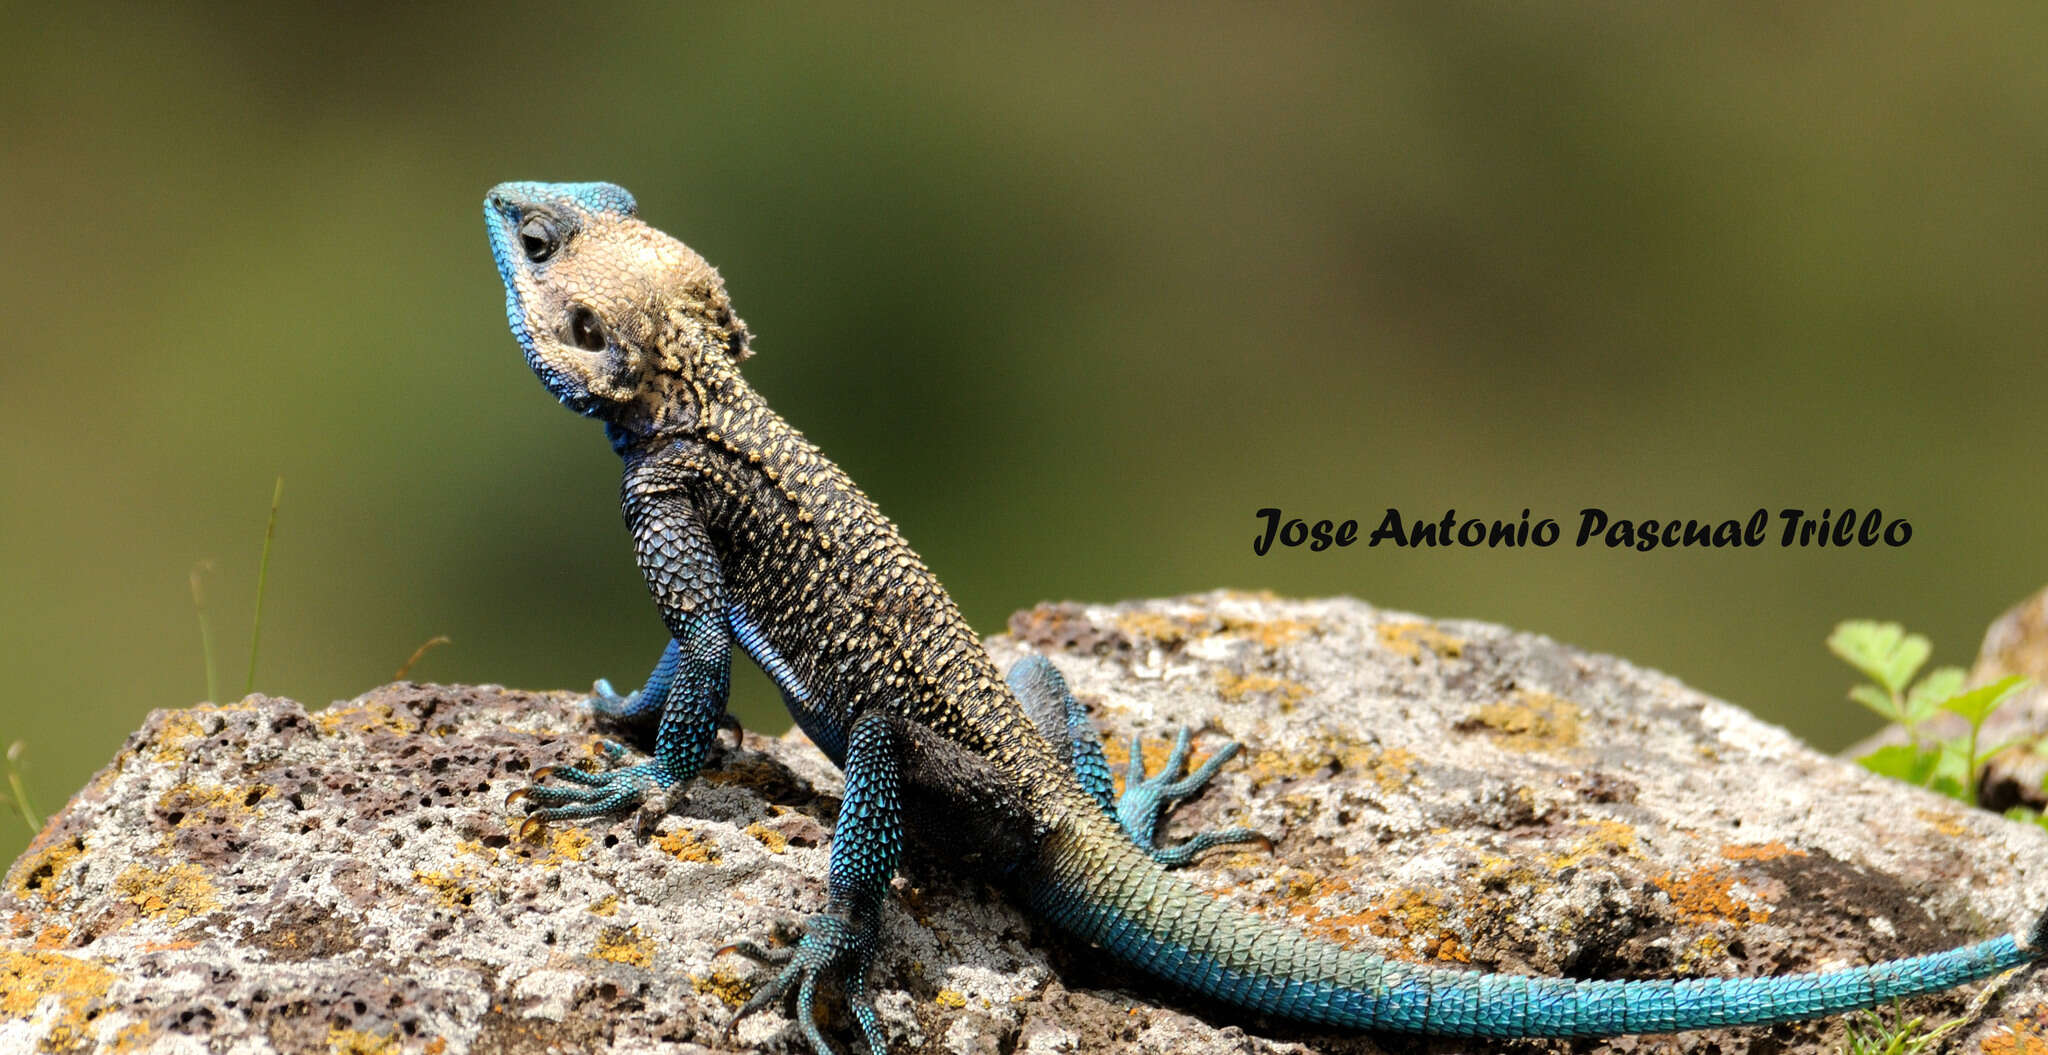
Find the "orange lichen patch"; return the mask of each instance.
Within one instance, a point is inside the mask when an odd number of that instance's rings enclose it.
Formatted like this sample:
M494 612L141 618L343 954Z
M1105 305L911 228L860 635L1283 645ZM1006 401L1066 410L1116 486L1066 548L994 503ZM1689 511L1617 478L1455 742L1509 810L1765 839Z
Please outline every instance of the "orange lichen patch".
M323 734L334 735L344 731L358 733L381 731L398 735L410 735L420 730L417 722L401 714L389 704L380 700L360 704L331 706L310 716L315 725Z
M1402 888L1354 913L1325 914L1316 904L1298 904L1288 909L1308 934L1341 945L1354 946L1365 932L1392 943L1388 954L1415 962L1445 961L1470 963L1471 953L1464 941L1450 930L1457 908L1448 895L1436 889ZM1318 899L1348 890L1349 883L1337 880L1316 883L1314 896Z
M483 888L478 882L478 870L465 862L458 862L455 867L445 872L414 872L414 879L434 892L436 901L444 907L451 909L468 909L472 904Z
M394 1055L402 1049L396 1034L376 1034L363 1031L330 1026L326 1038L326 1043L329 1055Z
M122 899L135 906L139 915L146 918L155 918L168 925L174 925L215 910L220 906L215 884L199 867L189 864L177 864L159 868L149 868L133 863L116 877L115 888Z
M61 924L53 924L36 933L32 943L34 948L41 950L52 950L65 948L69 943L71 932L69 928Z
M0 948L0 1020L26 1020L48 997L57 1000L56 1015L42 1041L42 1050L67 1051L94 1046L88 1030L95 1007L104 997L116 976L94 961L53 952L19 953Z
M1518 752L1559 751L1575 747L1580 743L1583 710L1569 700L1541 691L1519 690L1509 698L1484 706L1456 726L1462 731L1482 730L1488 732L1501 747Z
M786 852L788 845L787 837L781 833L756 822L748 826L744 831L761 843L773 854L782 854Z
M1377 634L1383 647L1413 662L1420 663L1424 649L1441 659L1454 659L1460 657L1466 642L1446 634L1431 624L1410 621L1382 623L1377 626Z
M2048 1032L2043 1032L2043 1027L2023 1022L2002 1024L2002 1031L1984 1038L1981 1049L1984 1055L2048 1055Z
M624 929L606 928L599 937L591 953L592 957L644 968L649 967L652 961L652 944L650 940L642 936L638 926Z
M1220 694L1226 702L1237 703L1253 698L1274 703L1282 713L1291 712L1311 691L1307 686L1294 680L1261 674L1237 674L1226 669L1217 669L1213 673Z
M618 908L619 900L616 894L608 894L599 901L589 906L587 910L594 915L602 917L610 917L616 915Z
M497 848L485 845L481 840L470 839L459 840L456 850L457 854L478 857L490 863L496 863L500 856L500 852Z
M44 845L53 829L45 827L44 831L8 872L8 884L20 898L38 897L47 902L55 902L57 895L57 881L85 850L84 840L78 836Z
M657 838L655 842L656 846L679 861L702 864L718 864L720 856L714 846L687 828L679 828Z
M1758 844L1729 844L1721 847L1719 853L1723 858L1734 861L1768 861L1788 857L1807 857L1806 851L1791 848L1779 840L1768 843Z
M1940 834L1951 838L1962 837L1969 833L1969 829L1953 814L1929 809L1919 809L1915 811L1918 818L1928 823Z
M751 991L749 981L723 969L718 969L704 977L689 975L694 992L711 995L729 1007L738 1007L744 1003Z
M1754 905L1733 896L1737 878L1709 866L1683 874L1668 873L1652 879L1652 883L1669 896L1680 919L1689 923L1729 922L1740 926L1767 921L1773 912L1768 906Z

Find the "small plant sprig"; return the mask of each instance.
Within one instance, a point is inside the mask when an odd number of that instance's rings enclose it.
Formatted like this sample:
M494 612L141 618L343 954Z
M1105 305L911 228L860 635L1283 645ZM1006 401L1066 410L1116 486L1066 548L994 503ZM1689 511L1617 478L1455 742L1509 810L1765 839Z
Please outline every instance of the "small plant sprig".
M1966 673L1958 667L1939 667L1915 681L1914 677L1931 655L1931 645L1925 636L1907 633L1898 623L1847 621L1839 623L1827 641L1829 649L1872 680L1849 690L1850 697L1907 732L1909 744L1883 746L1857 760L1869 770L1933 790L1975 807L1979 805L1976 774L1985 761L2028 737L2018 737L1980 750L1980 734L1986 719L2026 684L2026 678L2014 676L1972 689L1965 689ZM1925 725L1943 711L1959 715L1969 723L1966 735L1936 739Z
M8 790L7 794L0 794L0 805L11 806L27 826L31 833L41 831L42 822L28 795L25 770L26 744L21 741L14 741L4 752L5 779Z
M275 537L278 512L281 501L282 479L279 475L275 483L259 564L252 625L248 673L244 689L245 696L254 689L260 643L263 607L272 547ZM216 665L214 636L202 582L203 576L216 570L215 562L211 558L198 562L190 572L189 583L200 632L206 683L206 700L219 701L219 682Z
M2019 969L1998 976L1979 992L1962 1015L1940 1023L1930 1023L1925 1016L1909 1016L1895 1000L1886 1013L1873 1009L1855 1012L1847 1020L1843 1051L1848 1055L1914 1055L1935 1049L1947 1035L1978 1021L1990 1000Z

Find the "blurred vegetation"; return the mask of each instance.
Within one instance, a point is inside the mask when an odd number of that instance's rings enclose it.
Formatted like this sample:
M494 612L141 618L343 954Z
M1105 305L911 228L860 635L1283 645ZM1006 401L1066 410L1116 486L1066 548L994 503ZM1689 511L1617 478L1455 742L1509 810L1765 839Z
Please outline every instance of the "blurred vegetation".
M590 17L535 3L480 18L450 6L381 4L230 15L198 3L16 11L0 95L11 250L0 257L0 398L2 742L28 741L36 801L59 806L151 710L198 701L207 677L188 577L200 561L226 692L238 686L272 479L284 476L257 688L318 704L378 685L434 634L454 640L418 658L414 678L556 688L639 678L662 643L617 517L615 462L594 425L561 411L529 377L506 330L480 221L483 190L501 179L613 179L723 270L759 340L754 382L892 513L985 632L1040 599L1115 600L1235 585L1505 622L1659 667L1836 749L1864 730L1820 641L1842 617L1902 618L1944 642L1973 642L1996 613L2048 580L2033 415L2048 377L2048 6L1998 5L1966 12L1901 2L1682 6L1560 1L1542 4L1336 5L1292 12L1225 4L984 12L646 5ZM1251 552L1255 508L1318 516L1550 514L1725 518L1760 508L1878 506L1916 528L1905 550ZM737 708L759 728L786 722L765 683L745 676ZM0 862L26 841L11 819L0 824Z

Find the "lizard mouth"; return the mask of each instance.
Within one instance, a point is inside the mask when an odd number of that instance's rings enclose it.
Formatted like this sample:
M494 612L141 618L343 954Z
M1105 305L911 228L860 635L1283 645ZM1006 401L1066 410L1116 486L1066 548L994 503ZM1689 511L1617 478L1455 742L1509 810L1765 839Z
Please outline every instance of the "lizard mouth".
M585 378L579 377L560 360L579 354L560 347L558 341L547 342L556 346L545 350L527 309L526 291L536 280L518 244L517 229L524 212L518 200L501 185L487 195L484 207L486 226L494 262L505 290L505 310L508 324L529 367L560 403L581 414L593 414L598 402L591 392Z

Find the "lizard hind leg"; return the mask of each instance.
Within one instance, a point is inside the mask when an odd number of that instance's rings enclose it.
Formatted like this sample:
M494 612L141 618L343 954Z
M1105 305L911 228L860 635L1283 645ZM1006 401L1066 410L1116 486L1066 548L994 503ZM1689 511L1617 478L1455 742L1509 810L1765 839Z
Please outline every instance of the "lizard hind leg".
M1083 707L1051 662L1039 654L1025 656L1014 664L1006 678L1034 724L1063 756L1085 789L1119 825L1136 846L1166 868L1184 866L1204 851L1221 845L1271 842L1267 837L1249 828L1235 827L1200 834L1171 847L1157 845L1159 822L1174 805L1198 792L1241 747L1236 741L1227 742L1192 773L1182 777L1190 746L1190 732L1183 727L1166 765L1159 774L1148 780L1143 771L1141 744L1133 740L1123 796L1117 797L1098 734Z
M846 791L832 835L829 872L829 900L825 910L806 921L804 935L794 949L765 950L746 941L718 949L781 967L774 978L758 989L734 1015L726 1029L778 999L795 996L797 1023L817 1055L831 1055L833 1050L816 1025L813 1012L819 978L838 974L847 1005L872 1055L886 1055L879 1020L869 996L867 974L882 941L880 909L903 844L902 773L896 734L884 716L871 714L857 721L849 733L845 765Z

